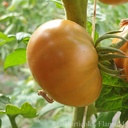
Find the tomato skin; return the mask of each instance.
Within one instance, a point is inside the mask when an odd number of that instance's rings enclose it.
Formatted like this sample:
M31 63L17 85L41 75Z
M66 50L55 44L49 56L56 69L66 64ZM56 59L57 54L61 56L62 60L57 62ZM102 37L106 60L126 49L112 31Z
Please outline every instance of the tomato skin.
M128 58L118 58L114 60L118 68L124 69L122 73L123 73L123 79L124 77L127 82L128 80ZM119 31L122 31L116 35L120 36L125 37L128 32L128 19L124 20L122 20L120 26L121 24L121 29L120 27ZM122 50L125 54L127 57L128 55L128 42L127 42L119 49ZM115 44L119 42L121 40L119 39L115 39L117 38L113 39L112 43Z
M127 3L128 1L128 0L98 0L101 2L105 4L113 5L117 5Z
M40 26L32 35L29 41L27 48L27 56L28 64L33 75L38 84L42 87L43 90L47 92L49 96L60 103L72 106L79 106L79 107L88 105L95 101L99 95L101 90L101 77L100 72L98 68L98 56L96 51L93 45L93 42L90 36L86 31L86 30L79 25L74 22L67 20L63 20L57 19L59 20L53 20L46 23Z

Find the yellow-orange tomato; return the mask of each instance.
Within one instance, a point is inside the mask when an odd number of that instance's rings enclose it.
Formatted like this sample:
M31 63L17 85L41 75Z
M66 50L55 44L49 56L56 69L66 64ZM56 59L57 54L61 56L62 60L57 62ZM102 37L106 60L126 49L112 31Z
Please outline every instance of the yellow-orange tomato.
M93 45L93 42L90 36L86 31L86 30L76 23L68 20L63 20L59 19L57 20L53 20L46 23L40 26L32 35L29 41L27 48L27 58L30 69L34 77L37 82L48 95L55 100L63 104L73 106L85 106L95 101L99 95L101 90L101 77L100 72L98 68L98 56L96 51Z
M128 58L118 58L114 60L118 68L120 68L124 69L123 74L125 79L128 81ZM119 31L122 31L116 35L120 36L125 37L128 32L128 19L124 20L122 20L120 26L121 24L121 29L120 27ZM125 54L127 57L128 55L128 42L127 42L119 49L122 50ZM112 43L115 44L119 42L121 40L116 38L114 39L113 39Z
M9 5L9 3L5 1L3 1L2 4L4 7L8 7Z
M128 0L98 0L101 2L105 4L115 5L127 3L128 1Z

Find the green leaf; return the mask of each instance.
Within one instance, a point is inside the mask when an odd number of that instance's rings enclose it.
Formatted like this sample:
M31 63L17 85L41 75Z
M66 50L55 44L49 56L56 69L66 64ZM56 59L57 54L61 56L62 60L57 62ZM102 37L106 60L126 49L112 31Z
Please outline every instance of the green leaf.
M127 111L128 113L128 83L124 81L121 79L114 77L104 74L102 74L103 78L103 87L100 95L98 99L95 104L97 108L99 108L104 111L121 111L123 112L121 118L122 116L121 120L123 121L127 121L126 120L128 116L126 117L125 118L126 114L125 112Z
M11 13L9 13L5 15L3 15L0 17L0 21L6 21L15 17L19 17L21 15L19 13L13 12Z
M6 110L0 110L0 114L7 114L11 116L16 116L21 115L26 118L33 118L37 116L37 114L36 109L31 106L28 102L26 102L20 107L22 108L19 108L16 106L12 104L7 104L6 106Z
M11 115L16 115L20 114L21 111L19 107L18 109L18 107L11 104L8 104L6 107L6 114Z
M6 43L10 42L14 40L17 40L18 42L23 41L25 42L29 40L30 36L30 34L29 33L21 32L20 32L15 35L7 35L1 32L0 33L0 46Z
M94 128L109 128L112 123L113 116L117 113L115 112L103 112L102 114L101 112L97 119L95 125L96 127Z
M37 116L36 111L36 109L31 106L27 101L26 103L24 103L21 107L21 112L22 116L24 116L26 118L33 118Z
M5 111L4 110L0 110L0 115L6 114L5 113Z
M0 46L4 45L3 44L11 42L11 41L15 40L15 37L13 36L11 37L10 37L5 40L3 40L0 42Z
M11 4L8 8L9 11L14 11L17 7L18 9L18 7L23 0L12 0Z
M30 34L24 32L20 32L16 34L16 38L18 41L27 40L28 41L30 37Z
M57 0L52 0L56 5L57 8L63 9L63 7L62 2L61 2Z
M4 69L6 69L12 66L15 66L26 63L26 49L20 48L22 49L17 49L6 57L4 64Z
M15 40L15 36L14 36L10 35L12 36L7 36L7 35L1 32L0 33L0 46L4 44L12 41Z
M5 111L6 105L10 103L10 99L2 94L0 94L0 110L3 110L4 109Z
M100 96L96 102L96 107L99 108L100 108L105 111L118 111L122 109L122 107L124 107L128 104L123 104L123 99L127 97L128 99L128 94L125 93L128 92L128 88L127 90L119 88L111 87L107 85L104 85ZM124 91L124 95L123 93Z
M121 124L123 124L124 125L126 121L127 123L128 119L128 109L126 110L122 110L121 113L120 120Z
M1 32L0 33L0 40L4 40L8 38L9 37L5 34Z
M87 29L88 33L92 34L92 24L89 20L87 23ZM94 42L98 39L99 35L96 29L94 37Z
M124 88L128 88L128 83L122 79L116 78L118 77L113 77L104 73L102 73L103 81L102 83L106 85L109 85L110 86L123 88L124 86Z
M54 101L52 104L48 104L43 107L39 114L39 116L43 116L44 115L52 110L59 108L64 106L64 105Z

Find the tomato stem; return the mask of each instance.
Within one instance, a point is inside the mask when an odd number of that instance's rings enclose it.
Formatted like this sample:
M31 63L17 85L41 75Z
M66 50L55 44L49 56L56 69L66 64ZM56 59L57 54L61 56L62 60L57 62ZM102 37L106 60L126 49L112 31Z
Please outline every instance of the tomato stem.
M13 128L18 128L18 127L15 120L16 116L14 115L15 116L7 115L11 123L12 127Z
M93 11L92 24L92 34L91 34L93 41L95 37L95 30L96 18L96 10L97 0L94 0L94 7Z
M88 106L88 109L86 114L85 127L86 128L90 127L90 123L89 125L90 122L89 122L92 115L95 114L96 114L96 109L94 104L92 104Z
M83 27L86 28L87 14L87 8L88 0L62 0L64 4L66 16L67 19L73 21L77 23Z
M84 113L85 111L85 107L76 107L78 108L74 108L74 116L71 128L83 128L83 124L84 126L83 121Z

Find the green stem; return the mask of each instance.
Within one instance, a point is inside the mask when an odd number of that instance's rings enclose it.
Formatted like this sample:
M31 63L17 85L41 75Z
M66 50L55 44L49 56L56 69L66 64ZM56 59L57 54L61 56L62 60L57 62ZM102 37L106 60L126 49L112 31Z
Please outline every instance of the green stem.
M85 128L87 128L92 124L89 122L91 117L92 117L92 115L96 113L96 109L94 105L95 104L90 104L92 105L89 105L87 110L85 124Z
M11 123L12 127L13 128L18 128L18 127L15 120L16 116L7 115Z
M74 116L71 128L82 128L83 124L83 120L85 109L85 107L76 107L78 108L74 108Z
M75 22L79 24L83 27L86 28L87 14L87 8L88 0L62 0L64 5L66 14L66 18Z
M66 18L69 20L73 21L77 23L83 27L86 28L87 16L87 10L88 0L62 0L63 3L65 8ZM84 108L86 107L76 107L74 111L74 115L73 119L72 126L71 128L82 128L84 113L86 109Z
M2 120L0 118L0 128L2 127Z

